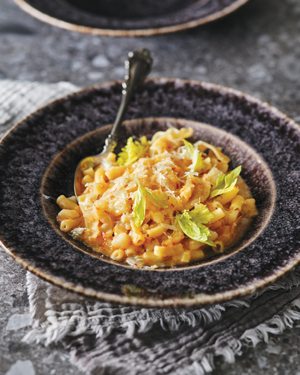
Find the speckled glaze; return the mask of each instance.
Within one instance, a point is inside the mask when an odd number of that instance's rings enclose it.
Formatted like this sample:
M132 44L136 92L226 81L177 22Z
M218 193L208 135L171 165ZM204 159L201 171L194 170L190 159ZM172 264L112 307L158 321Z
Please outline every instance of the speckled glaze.
M95 35L120 36L143 36L173 32L198 26L213 21L226 15L234 11L247 2L249 0L209 0L187 1L184 8L177 9L169 13L164 13L165 4L162 4L162 14L156 8L157 15L142 17L137 17L127 18L122 14L114 17L92 12L85 11L64 0L14 0L21 8L35 17L43 21L59 27ZM106 13L111 13L110 6ZM74 2L76 0L69 0Z
M93 257L74 246L55 230L45 213L46 202L54 207L53 196L45 194L45 187L52 185L54 195L67 187L71 171L60 171L60 179L46 182L45 176L53 162L72 142L90 132L113 122L120 101L121 83L115 82L88 89L54 102L34 113L12 129L0 144L0 238L8 253L29 270L54 283L87 295L118 302L154 306L189 305L210 303L235 297L250 292L274 280L300 261L300 201L298 192L300 183L300 127L286 116L271 106L247 95L230 89L211 84L180 80L155 79L147 81L138 91L128 110L127 119L171 117L203 122L224 130L238 137L250 146L267 165L273 177L276 193L274 212L263 231L251 242L238 251L225 258L200 267L163 272L137 270L118 266ZM267 177L266 184L252 193L267 214L272 208L272 200L267 198L272 184ZM256 180L261 181L258 164L244 161L244 176L252 188ZM70 159L75 166L82 156L75 151ZM233 154L228 150L234 165L241 154ZM90 155L102 148L97 150L92 142ZM145 128L146 135L156 129ZM40 191L43 183L44 198Z

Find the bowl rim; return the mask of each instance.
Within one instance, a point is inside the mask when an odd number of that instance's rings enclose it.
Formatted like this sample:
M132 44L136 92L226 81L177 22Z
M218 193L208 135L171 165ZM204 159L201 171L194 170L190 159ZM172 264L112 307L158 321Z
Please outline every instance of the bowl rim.
M67 30L75 31L87 34L116 37L148 36L162 34L171 33L197 27L204 24L215 21L235 11L248 2L250 0L237 0L232 4L217 12L199 19L169 26L153 28L137 29L113 29L99 28L79 25L56 18L45 13L28 4L26 0L13 0L17 5L27 13L45 23Z

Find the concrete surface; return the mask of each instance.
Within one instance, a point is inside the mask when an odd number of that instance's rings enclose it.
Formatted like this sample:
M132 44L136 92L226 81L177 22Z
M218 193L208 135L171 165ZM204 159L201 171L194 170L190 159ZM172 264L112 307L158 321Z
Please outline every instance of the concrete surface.
M150 48L155 60L152 76L176 77L208 81L232 87L254 95L276 106L300 123L300 0L252 0L235 13L217 22L194 29L174 34L143 38L118 38L96 37L63 30L42 23L26 14L14 4L12 0L0 0L0 79L36 80L46 82L69 81L80 86L87 86L95 83L122 78L124 73L123 62L130 50L142 47ZM21 342L22 338L29 329L28 304L25 283L25 271L0 249L0 374L11 375L23 375L46 374L55 375L83 374L70 364L68 352L56 346L46 348L41 345L28 345ZM213 374L244 375L248 374L283 375L300 375L300 326L288 329L280 336L272 336L269 343L261 343L255 348L247 348L241 357L236 358L236 364L224 364L222 359L217 360L216 368Z

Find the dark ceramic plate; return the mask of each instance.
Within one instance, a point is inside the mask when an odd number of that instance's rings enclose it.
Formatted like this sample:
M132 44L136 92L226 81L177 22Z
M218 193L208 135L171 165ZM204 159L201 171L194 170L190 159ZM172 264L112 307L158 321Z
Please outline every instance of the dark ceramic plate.
M143 36L173 32L198 26L218 19L234 11L247 2L249 0L190 0L185 2L185 7L174 11L148 17L135 17L129 18L125 17L109 16L100 13L85 11L80 7L73 5L80 0L15 0L16 3L24 10L33 16L43 21L62 28L95 35L118 36ZM159 3L164 5L164 1ZM86 3L82 0L81 3Z
M12 129L0 143L0 239L7 252L30 271L53 283L84 294L112 301L150 306L161 306L205 304L224 300L252 292L279 277L298 263L300 259L300 132L299 126L278 110L259 100L237 91L211 84L180 80L155 79L148 81L139 89L129 109L121 143L132 133L150 136L170 123L176 126L192 126L195 132L193 140L202 139L222 147L232 160L232 168L242 163L244 177L251 188L259 210L259 215L253 222L250 229L242 240L226 253L208 261L189 266L163 270L139 270L110 261L59 232L54 219L58 211L55 200L59 194L71 195L73 176L77 163L83 156L99 152L115 116L120 100L121 82L109 83L84 90L54 102L32 114Z

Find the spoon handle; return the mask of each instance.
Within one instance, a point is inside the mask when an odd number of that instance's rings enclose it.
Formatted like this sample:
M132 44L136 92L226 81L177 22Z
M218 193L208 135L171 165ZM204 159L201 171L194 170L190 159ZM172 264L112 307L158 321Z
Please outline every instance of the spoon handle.
M105 154L113 150L117 144L118 138L118 134L126 111L130 101L136 89L141 82L147 77L151 70L152 64L153 61L149 49L140 49L128 53L128 59L125 63L125 67L127 70L127 74L125 77L125 81L122 85L122 94L123 94L121 103L111 132L105 141L105 145L100 155Z

